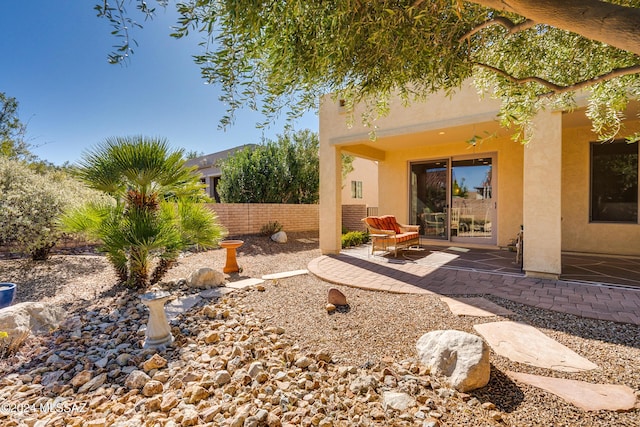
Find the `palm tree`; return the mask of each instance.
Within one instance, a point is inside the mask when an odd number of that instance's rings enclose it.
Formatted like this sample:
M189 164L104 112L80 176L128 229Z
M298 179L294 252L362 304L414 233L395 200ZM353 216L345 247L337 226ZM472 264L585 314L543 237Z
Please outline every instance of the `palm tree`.
M135 288L141 288L159 281L176 260L180 252L188 247L213 248L225 234L223 229L217 222L216 215L200 202L207 200L198 176L194 169L185 167L182 150L171 151L166 140L138 136L107 139L91 152L85 153L78 170L78 176L92 188L102 191L111 196L112 204L86 204L81 208L66 213L61 220L63 227L69 232L83 232L102 241L101 247L116 270L120 280ZM155 260L155 268L150 275L150 267Z

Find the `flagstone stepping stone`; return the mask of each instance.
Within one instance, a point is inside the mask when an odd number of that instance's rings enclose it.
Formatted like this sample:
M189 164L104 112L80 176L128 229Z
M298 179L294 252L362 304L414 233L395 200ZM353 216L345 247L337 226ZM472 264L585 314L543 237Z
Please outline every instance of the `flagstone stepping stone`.
M260 284L264 282L265 281L261 279L251 278L247 278L249 279L245 279L233 282L228 282L225 286L229 288L238 289L242 289Z
M295 276L300 275L308 274L308 270L304 269L302 270L296 270L264 275L263 274L262 279L266 280L270 280L286 278Z
M613 411L625 411L640 407L640 403L638 402L633 389L624 385L604 384L594 384L582 381L566 379L545 377L536 375L507 371L506 374L513 379L532 386L537 387L554 394L581 409L588 411L608 410Z
M202 300L201 296L196 295L194 296L189 296L176 299L166 304L165 309L166 316L169 321L175 319L178 315L183 314L187 312Z
M224 287L218 287L216 288L208 289L200 292L198 295L204 298L211 299L215 298L219 298L231 292L235 291L235 289Z
M516 314L511 311L482 297L456 298L442 297L441 300L446 303L453 314L460 316L493 317L497 315L506 316Z
M524 323L508 321L474 325L474 327L484 338L497 354L508 358L513 361L539 367L565 372L579 372L598 368L599 367L570 349L549 337L534 327Z
M313 239L301 238L299 239L295 239L299 242L307 244L315 243L320 239Z

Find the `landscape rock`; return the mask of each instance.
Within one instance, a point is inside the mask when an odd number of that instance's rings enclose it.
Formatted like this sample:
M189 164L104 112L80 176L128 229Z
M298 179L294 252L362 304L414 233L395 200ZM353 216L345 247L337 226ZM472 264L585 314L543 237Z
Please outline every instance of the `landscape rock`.
M93 378L79 388L78 393L84 393L95 390L101 386L106 382L107 376L106 372L99 375Z
M151 358L144 362L143 367L144 371L148 373L150 371L154 369L159 369L165 367L167 364L167 360L158 354L156 352Z
M79 387L85 384L91 380L93 376L92 372L88 370L84 370L75 375L71 380L71 385L75 387Z
M354 379L349 386L349 389L355 394L365 394L371 389L375 388L377 386L378 382L374 376L370 375L362 375L364 376L359 376Z
M283 231L279 231L271 236L271 240L278 243L286 243L287 241L287 234Z
M420 337L416 345L418 356L422 364L426 366L433 375L443 376L447 378L451 387L459 391L464 392L483 387L489 382L490 374L489 349L481 337L461 331L451 330L439 330L427 333Z
M331 288L328 292L328 303L337 306L343 306L348 305L347 299L345 295L339 290L335 288Z
M67 315L61 307L39 302L24 302L0 309L0 325L2 325L2 330L7 333L10 337L30 332L34 334L46 334L57 328Z
M163 385L160 381L154 380L150 380L143 386L142 393L144 396L149 397L162 393L164 388L163 389Z
M211 268L203 267L196 270L191 273L188 278L187 281L188 286L195 288L206 289L214 287L224 286L225 282L224 274Z
M139 389L143 388L146 383L152 379L144 372L139 370L134 370L129 374L125 380L125 386L131 389Z
M193 404L197 403L206 398L209 397L209 392L205 388L200 385L193 385L189 390L185 391L185 395L188 395L188 403Z
M312 359L306 356L302 356L295 361L295 366L296 366L303 369L308 367L313 363Z
M399 411L403 411L411 407L416 406L416 400L412 397L406 393L392 392L383 392L383 407L386 409L390 408Z
M225 385L231 381L231 376L228 371L224 370L223 370L216 372L213 379L214 383L219 386Z
M164 412L168 412L175 407L180 403L180 400L175 392L171 392L164 394L160 405L160 410Z
M216 343L220 341L220 336L218 332L217 332L214 331L207 334L204 339L205 343L210 344Z

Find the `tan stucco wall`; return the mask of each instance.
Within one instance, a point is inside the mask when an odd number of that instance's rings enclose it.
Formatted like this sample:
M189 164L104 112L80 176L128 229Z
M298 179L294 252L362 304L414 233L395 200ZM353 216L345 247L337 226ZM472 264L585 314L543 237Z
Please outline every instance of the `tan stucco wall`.
M589 223L590 185L590 142L597 140L588 127L565 129L563 135L562 165L563 169L562 180L562 251L593 253L629 255L640 255L640 224L630 224ZM626 130L640 130L640 121L627 122Z
M357 204L363 204L369 207L374 207L378 206L378 166L376 162L362 158L356 157L353 162L353 171L347 175L343 183L342 192L342 205ZM362 198L352 198L351 187L351 181L362 181Z
M561 203L562 199L561 178L562 156L562 113L542 109L534 118L532 124L532 132L527 132L530 140L524 150L523 189L523 209L524 243L523 268L529 276L548 277L555 277L561 274Z
M433 130L451 128L494 120L499 109L498 101L488 98L481 99L470 82L456 92L453 99L443 93L437 93L430 96L426 102L413 102L410 108L403 108L403 102L398 98L394 98L389 102L391 109L387 116L379 118L375 121L375 134L379 140L389 136L405 135L408 141L412 141L412 134ZM370 143L370 133L372 129L364 126L361 120L364 109L357 107L353 115L354 123L349 126L347 116L343 108L329 95L323 97L320 108L320 136L321 142L344 146L361 143ZM376 141L373 147L380 144Z

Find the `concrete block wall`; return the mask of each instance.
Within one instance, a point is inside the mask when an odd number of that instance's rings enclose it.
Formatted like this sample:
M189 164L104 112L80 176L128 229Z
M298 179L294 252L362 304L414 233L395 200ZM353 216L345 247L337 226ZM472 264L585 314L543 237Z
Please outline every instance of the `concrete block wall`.
M361 220L367 216L367 206L364 204L351 204L347 205L342 205L342 226L348 231L365 231L366 227Z
M283 225L283 232L319 231L319 205L314 204L221 204L208 204L207 207L216 212L219 222L226 227L230 236L248 234L257 234L265 224L276 221Z

